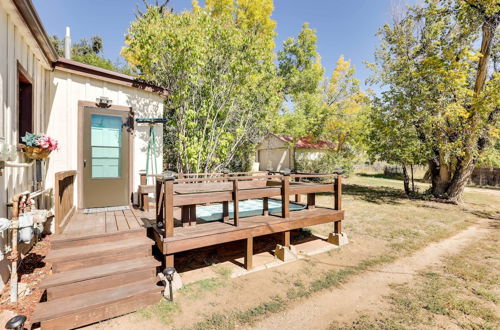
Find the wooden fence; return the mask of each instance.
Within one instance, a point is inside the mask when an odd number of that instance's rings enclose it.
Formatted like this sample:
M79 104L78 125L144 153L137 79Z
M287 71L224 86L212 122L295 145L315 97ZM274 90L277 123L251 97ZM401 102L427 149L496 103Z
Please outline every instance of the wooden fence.
M471 176L471 183L482 186L500 186L500 168L488 167L476 167L473 172Z
M54 191L55 213L55 233L58 234L62 232L74 213L76 208L74 204L74 186L76 175L76 171L63 171L55 174L55 187Z

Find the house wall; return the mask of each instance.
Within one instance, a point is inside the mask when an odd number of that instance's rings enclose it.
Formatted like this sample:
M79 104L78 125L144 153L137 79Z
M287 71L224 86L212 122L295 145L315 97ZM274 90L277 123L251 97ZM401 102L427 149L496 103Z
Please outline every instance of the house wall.
M325 150L320 149L302 148L297 148L293 149L286 143L272 134L268 134L264 139L257 147L257 161L259 165L259 170L263 171L267 170L270 165L274 171L279 171L288 168L294 170L294 158L298 162L301 160L318 160L325 155Z
M269 169L269 167L272 167L272 170L279 171L288 168L293 169L293 158L291 154L291 151L288 145L273 135L268 135L259 145L257 148L259 167L259 171L264 171Z
M163 117L163 99L157 94L134 88L56 70L45 56L14 4L13 0L0 0L0 142L16 146L19 140L18 125L19 118L18 109L18 64L26 71L32 81L33 93L33 131L37 133L46 133L60 141L60 150L52 153L49 159L44 163L42 183L37 187L33 186L34 178L34 166L26 168L5 167L0 178L0 217L11 218L10 210L6 204L11 201L13 195L27 190L31 191L42 188L50 188L54 186L54 174L59 171L77 169L77 164L78 122L77 117L78 101L95 101L97 97L108 96L114 104L132 107L137 117ZM137 126L133 138L133 189L139 184L139 170L145 168L147 147L148 127ZM8 280L10 275L10 264L6 258L10 250L6 231L0 234L0 291ZM159 125L156 129L158 151L155 157L161 170L162 165L162 130ZM25 163L29 161L20 151L13 162Z
M52 137L56 138L59 142L60 149L52 153L48 162L46 182L46 187L54 187L54 174L59 171L78 170L77 162L78 158L77 147L80 138L78 134L78 101L84 101L95 102L98 97L104 96L110 98L113 105L132 107L136 118L163 117L163 99L157 94L134 88L103 81L68 72L58 70L57 68L52 72L48 92L49 96L48 112L45 125L47 134ZM139 184L139 171L145 169L147 154L147 146L149 134L149 127L135 124L135 131L133 135L133 156L132 171L133 175L132 184L134 191ZM162 125L157 125L155 129L157 152L155 157L160 171L162 167ZM75 186L75 201L78 201L78 186Z
M324 155L326 151L319 149L315 149L297 148L295 151L297 161L303 159L308 160L312 160L312 161L321 159Z
M44 115L43 110L46 103L46 88L48 80L50 65L11 0L0 0L0 142L15 146L18 142L18 63L27 71L32 80L33 86L33 129L39 132L43 130ZM33 168L18 168L6 167L0 177L0 217L10 217L9 210L6 206L14 194L32 189L33 175ZM0 236L0 290L9 277L9 264L5 255L8 251L6 232L2 232ZM26 162L25 156L18 152L16 162Z

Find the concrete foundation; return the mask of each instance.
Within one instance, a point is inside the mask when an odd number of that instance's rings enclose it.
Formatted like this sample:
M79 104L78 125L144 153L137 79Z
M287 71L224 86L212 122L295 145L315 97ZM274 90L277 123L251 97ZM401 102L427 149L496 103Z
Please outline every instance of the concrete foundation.
M282 261L287 262L285 261L290 261L298 259L297 252L294 246L292 244L290 247L286 247L279 244L276 247L275 252L275 256Z
M327 241L332 244L339 246L341 246L347 244L348 244L349 241L347 236L346 233L342 233L344 232L340 233L330 233L328 238Z

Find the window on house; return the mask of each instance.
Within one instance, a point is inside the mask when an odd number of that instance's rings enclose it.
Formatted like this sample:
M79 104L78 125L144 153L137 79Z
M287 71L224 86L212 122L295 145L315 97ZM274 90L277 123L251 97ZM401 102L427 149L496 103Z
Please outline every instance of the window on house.
M19 134L19 142L21 142L21 138L28 132L33 132L33 90L31 81L28 76L27 73L20 69L18 72L18 78L19 84L18 88L19 96L18 94L19 124L18 130Z

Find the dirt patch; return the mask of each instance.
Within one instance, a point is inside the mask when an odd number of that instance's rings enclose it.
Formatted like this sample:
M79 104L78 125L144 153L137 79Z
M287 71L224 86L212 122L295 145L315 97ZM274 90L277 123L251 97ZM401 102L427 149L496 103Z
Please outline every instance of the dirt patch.
M441 262L441 258L447 254L457 253L472 241L480 242L482 237L488 232L487 227L488 221L484 220L477 225L472 226L452 237L430 245L410 256L401 259L395 262L368 272L360 276L341 287L315 296L282 313L274 315L257 324L253 329L269 329L278 323L281 328L292 329L298 329L311 328L316 329L327 328L333 320L339 323L344 323L355 319L361 314L369 315L375 314L384 308L381 304L384 296L390 293L391 285L403 283L411 280L418 271L430 266L435 266Z
M45 236L43 241L38 242L32 249L23 259L18 268L18 279L19 287L26 288L28 294L20 296L17 303L10 303L10 281L4 288L1 295L0 312L7 311L11 311L18 315L25 315L28 319L25 326L28 330L31 327L30 316L34 311L36 306L43 298L44 290L40 289L39 284L47 275L50 271L50 266L44 260L50 249L50 236Z

